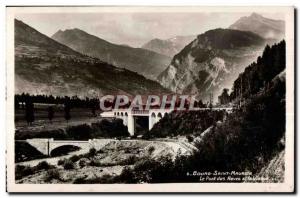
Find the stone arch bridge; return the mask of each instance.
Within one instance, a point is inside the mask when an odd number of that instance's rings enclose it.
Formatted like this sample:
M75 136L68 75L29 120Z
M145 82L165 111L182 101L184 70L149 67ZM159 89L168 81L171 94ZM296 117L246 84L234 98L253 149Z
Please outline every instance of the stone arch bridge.
M29 144L35 148L44 155L51 156L51 152L56 149L65 146L74 146L86 151L88 153L89 149L94 148L98 150L103 147L111 141L113 140L108 139L91 139L86 141L74 140L54 140L53 138L49 139L45 139L33 138L35 139L20 140L16 140L16 142L25 142Z
M130 135L134 135L135 131L135 124L136 126L135 119L136 117L141 116L148 117L149 122L148 126L150 131L154 125L162 118L167 114L172 112L174 110L172 109L157 109L143 110L123 109L113 109L112 111L108 111L101 113L101 117L107 117L118 118L123 120L123 124L128 127L128 131ZM216 108L195 108L194 111L201 111L208 110L217 111L224 110L229 113L233 112L232 111L232 108L223 108L220 107Z
M115 109L113 110L108 112L104 112L100 115L103 117L111 117L118 118L123 120L123 124L128 127L128 131L130 135L134 135L135 131L135 127L136 123L135 118L138 117L148 117L149 123L148 122L149 130L151 130L155 123L156 123L168 113L169 113L173 110L169 109L158 109L142 110L122 109Z

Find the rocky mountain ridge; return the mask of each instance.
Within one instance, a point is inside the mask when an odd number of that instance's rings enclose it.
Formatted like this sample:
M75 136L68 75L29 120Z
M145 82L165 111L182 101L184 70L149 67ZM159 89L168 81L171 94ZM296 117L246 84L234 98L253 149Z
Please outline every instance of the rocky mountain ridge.
M228 29L220 29L210 30L200 35L177 54L173 58L168 68L159 75L158 79L161 84L166 87L177 93L185 93L197 95L199 99L208 100L211 94L215 96L219 95L221 91L224 87L230 87L233 82L237 77L240 72L260 54L266 42L263 38L258 35L248 31L244 31Z

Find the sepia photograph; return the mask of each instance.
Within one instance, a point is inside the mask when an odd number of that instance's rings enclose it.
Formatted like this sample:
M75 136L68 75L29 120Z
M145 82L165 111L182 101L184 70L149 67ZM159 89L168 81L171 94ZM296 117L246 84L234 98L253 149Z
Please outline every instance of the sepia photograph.
M6 8L7 42L6 58L7 82L7 171L7 192L294 192L294 7L140 7L96 7L67 7L8 7Z

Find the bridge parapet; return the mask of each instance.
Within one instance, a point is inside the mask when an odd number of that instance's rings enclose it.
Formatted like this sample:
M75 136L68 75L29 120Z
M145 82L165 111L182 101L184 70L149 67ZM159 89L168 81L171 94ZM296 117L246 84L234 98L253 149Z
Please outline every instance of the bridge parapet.
M131 113L133 115L144 115L148 116L149 114L149 110L132 110Z

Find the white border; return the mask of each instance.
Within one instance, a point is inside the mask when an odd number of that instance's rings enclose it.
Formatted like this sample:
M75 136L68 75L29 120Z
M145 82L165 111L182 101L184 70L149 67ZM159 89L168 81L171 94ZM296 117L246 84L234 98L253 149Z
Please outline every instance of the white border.
M52 7L29 7L7 8L7 46L6 50L7 72L7 117L6 121L7 129L7 165L8 191L11 192L291 192L294 188L294 16L293 7L196 7L149 7L139 6L137 7L62 7L58 8ZM14 179L14 143L14 115L14 59L14 14L18 12L26 13L29 12L88 12L141 12L222 12L278 12L279 10L286 13L286 24L287 66L286 70L287 78L287 89L286 100L287 104L286 149L285 155L286 159L285 182L273 184L253 183L222 183L214 184L210 183L172 184L89 184L85 185L71 184L15 184Z

